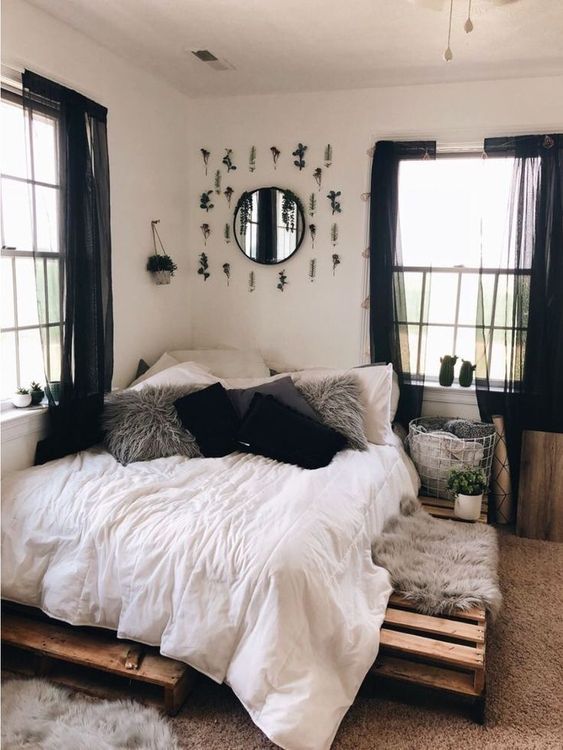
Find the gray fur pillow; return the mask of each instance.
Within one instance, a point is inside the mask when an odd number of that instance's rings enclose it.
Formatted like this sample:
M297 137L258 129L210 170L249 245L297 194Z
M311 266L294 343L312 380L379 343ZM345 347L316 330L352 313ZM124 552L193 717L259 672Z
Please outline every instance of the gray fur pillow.
M123 465L136 461L144 461L176 455L191 457L197 457L201 455L195 439L191 433L184 429L178 417L174 404L176 400L190 392L189 388L174 386L148 386L140 390L126 390L110 395L105 401L102 419L102 426L105 433L104 443L109 452Z
M368 449L368 442L365 434L364 421L364 413L360 398L360 385L358 379L351 374L329 376L321 379L308 381L301 379L296 383L296 387L319 416L321 422L335 430L345 437L350 448L363 451Z

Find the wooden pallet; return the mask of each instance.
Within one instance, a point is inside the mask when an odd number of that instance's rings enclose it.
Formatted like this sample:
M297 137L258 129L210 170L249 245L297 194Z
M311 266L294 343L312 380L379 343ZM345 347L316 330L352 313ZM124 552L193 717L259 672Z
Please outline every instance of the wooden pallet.
M454 516L454 501L447 499L420 495L419 499L424 510L434 517L445 519L451 519L462 522L466 522ZM477 523L487 523L488 513L488 503L485 495L481 507L481 513Z
M476 705L478 721L484 721L485 698L485 664L486 614L483 608L476 608L466 611L458 611L453 616L429 616L418 613L412 603L394 593L390 599L380 637L380 653L370 672L376 676L448 692L473 699Z
M75 627L50 619L26 615L8 610L3 611L2 622L2 644L9 648L31 653L36 656L33 671L70 687L101 697L123 697L123 689L129 689L135 684L150 690L140 691L143 702L153 703L165 709L168 714L175 715L183 704L197 674L193 669L181 662L166 658L160 655L157 649L129 641L119 640L113 632L102 629Z

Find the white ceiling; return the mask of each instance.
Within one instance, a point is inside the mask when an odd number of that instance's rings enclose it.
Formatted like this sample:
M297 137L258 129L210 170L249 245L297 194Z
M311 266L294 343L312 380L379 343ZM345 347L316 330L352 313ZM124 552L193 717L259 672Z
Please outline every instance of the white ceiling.
M563 0L504 0L505 4L498 5L499 0L472 0L473 33L467 35L463 29L469 0L454 0L452 39L453 61L446 64L441 57L446 46L449 0L29 0L32 4L59 18L113 51L164 78L181 91L193 96L202 96L345 89L350 88L563 74ZM207 49L237 68L219 73L192 56L191 49Z

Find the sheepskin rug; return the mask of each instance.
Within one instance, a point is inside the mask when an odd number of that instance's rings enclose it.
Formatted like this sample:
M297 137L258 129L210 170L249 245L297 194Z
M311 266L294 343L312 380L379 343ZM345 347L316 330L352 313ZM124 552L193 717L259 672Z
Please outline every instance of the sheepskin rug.
M86 699L41 679L24 680L12 679L2 683L2 721L1 734L3 750L114 750L127 748L133 750L177 750L177 744L166 722L155 709L145 707L131 701L96 701Z
M448 520L435 519L423 510L419 502L406 498L401 505L401 514L390 519L372 547L373 561L389 571L394 589L416 604L417 609L427 614L450 614L456 609L465 610L477 605L484 606L495 618L501 606L502 600L498 582L498 550L497 533L492 527L479 523L471 524Z

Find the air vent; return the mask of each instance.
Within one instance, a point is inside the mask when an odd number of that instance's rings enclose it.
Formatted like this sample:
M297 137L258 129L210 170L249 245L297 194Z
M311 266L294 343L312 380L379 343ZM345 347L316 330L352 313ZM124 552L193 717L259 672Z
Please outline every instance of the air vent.
M213 69L219 71L234 70L235 66L227 60L218 58L208 50L190 50L193 55Z
M192 49L192 54L194 54L197 58L203 62L209 62L218 61L218 58L214 55L208 50L201 50L193 51Z

